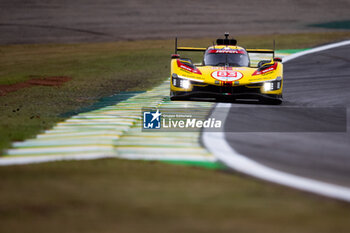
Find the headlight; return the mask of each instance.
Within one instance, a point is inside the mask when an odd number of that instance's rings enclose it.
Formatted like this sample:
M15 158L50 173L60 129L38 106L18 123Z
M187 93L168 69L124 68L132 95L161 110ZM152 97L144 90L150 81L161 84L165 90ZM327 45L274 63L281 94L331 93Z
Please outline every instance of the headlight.
M190 81L188 80L181 79L180 82L180 86L185 89L188 89L190 86Z
M191 85L191 81L189 80L180 78L174 73L172 76L172 85L176 87L184 88L185 89L189 89Z
M265 82L263 86L264 91L267 92L273 90L273 82Z
M282 80L282 78L281 77L277 77L277 79L273 81L264 82L263 87L264 92L272 91L277 90L281 88Z

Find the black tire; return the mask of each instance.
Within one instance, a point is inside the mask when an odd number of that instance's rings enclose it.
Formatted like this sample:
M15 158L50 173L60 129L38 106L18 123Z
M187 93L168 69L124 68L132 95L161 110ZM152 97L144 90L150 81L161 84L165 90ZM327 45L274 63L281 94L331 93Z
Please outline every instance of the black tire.
M260 99L260 103L270 105L281 105L283 101L281 100L283 99Z
M179 95L171 95L170 98L171 101L183 100L187 100L190 98L188 97L187 97Z

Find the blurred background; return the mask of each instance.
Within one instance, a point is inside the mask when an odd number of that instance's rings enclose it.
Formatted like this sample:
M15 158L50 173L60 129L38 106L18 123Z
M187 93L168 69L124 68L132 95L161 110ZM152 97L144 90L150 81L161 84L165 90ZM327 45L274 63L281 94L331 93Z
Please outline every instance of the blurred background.
M349 14L350 2L346 0L282 0L278 1L270 0L261 1L253 0L236 1L226 0L215 1L205 0L195 0L191 1L181 0L176 1L168 0L102 0L98 1L88 0L69 1L65 0L1 0L0 5L0 43L4 44L19 43L49 43L127 40L144 39L171 38L176 36L196 38L201 37L216 37L225 31L229 31L232 35L257 34L281 34L301 32L331 31L331 30L349 28Z

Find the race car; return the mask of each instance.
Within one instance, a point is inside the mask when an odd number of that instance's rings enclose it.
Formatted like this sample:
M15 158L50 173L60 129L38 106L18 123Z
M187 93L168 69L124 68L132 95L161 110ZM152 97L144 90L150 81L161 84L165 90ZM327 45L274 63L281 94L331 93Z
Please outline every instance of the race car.
M225 32L225 39L217 39L216 44L212 45L207 48L181 47L177 47L177 39L175 39L175 53L171 57L171 73L170 96L171 100L181 100L199 98L214 98L218 100L226 100L233 101L242 100L257 101L265 103L280 104L282 101L283 77L283 67L281 58L276 58L274 50L266 49L246 49L237 45L237 40L229 38L229 34ZM204 56L201 64L195 64L188 58L182 58L177 51L203 52ZM255 66L251 62L250 54L267 55L271 55L271 59L258 61Z

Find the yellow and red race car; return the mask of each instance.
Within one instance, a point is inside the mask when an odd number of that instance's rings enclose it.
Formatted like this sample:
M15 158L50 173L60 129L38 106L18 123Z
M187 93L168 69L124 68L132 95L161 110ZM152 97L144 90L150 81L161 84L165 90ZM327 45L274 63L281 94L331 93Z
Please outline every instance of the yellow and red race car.
M282 100L283 76L283 66L280 58L275 58L275 54L274 50L262 49L245 49L237 45L236 39L229 39L229 34L225 32L225 39L217 39L217 44L206 48L178 47L176 38L175 45L175 54L172 55L171 64L171 75L170 94L171 100L181 100L195 98L214 98L220 100L233 100L251 99L266 103L280 104ZM192 51L204 52L204 58L201 64L193 64L190 58L181 58L177 51ZM250 54L266 54L271 55L271 60L262 60L254 66L251 62Z

